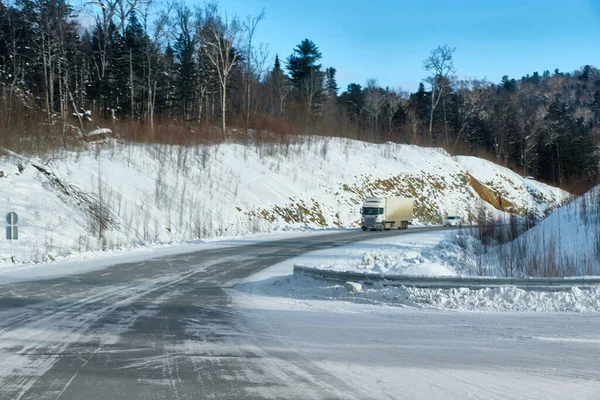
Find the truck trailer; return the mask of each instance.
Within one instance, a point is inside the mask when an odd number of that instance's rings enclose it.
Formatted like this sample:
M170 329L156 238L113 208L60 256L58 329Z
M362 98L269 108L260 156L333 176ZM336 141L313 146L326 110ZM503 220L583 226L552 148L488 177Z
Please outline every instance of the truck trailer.
M369 230L388 230L393 228L406 229L413 219L413 207L414 201L410 198L388 198L375 197L371 198L366 198L361 209L361 226L363 231Z

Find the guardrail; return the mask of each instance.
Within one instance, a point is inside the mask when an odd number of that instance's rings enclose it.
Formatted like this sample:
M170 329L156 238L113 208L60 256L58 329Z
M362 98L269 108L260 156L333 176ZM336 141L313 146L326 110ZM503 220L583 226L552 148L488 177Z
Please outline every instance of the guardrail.
M555 291L571 290L572 286L586 289L600 287L600 277L534 278L506 278L484 277L420 277L397 275L383 275L371 273L362 273L347 271L325 271L304 266L296 265L293 271L294 277L307 277L339 282L358 282L368 285L377 282L390 286L409 286L421 288L467 288L471 289L494 288L505 286L512 286L526 290Z

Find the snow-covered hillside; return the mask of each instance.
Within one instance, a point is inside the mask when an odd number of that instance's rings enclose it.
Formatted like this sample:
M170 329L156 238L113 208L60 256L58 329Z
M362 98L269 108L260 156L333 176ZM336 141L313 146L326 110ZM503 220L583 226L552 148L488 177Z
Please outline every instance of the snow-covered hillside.
M8 153L0 158L0 168L4 176L0 178L0 215L13 210L19 214L19 239L15 244L15 255L20 261L40 260L76 252L160 242L176 242L196 238L235 236L285 229L347 227L358 227L360 204L366 196L381 195L414 197L416 224L439 223L447 213L457 213L468 219L482 207L491 214L502 213L482 199L472 183L481 178L481 185L491 185L482 176L495 175L502 182L512 182L501 189L504 196L516 205L516 211L541 215L561 202L568 194L551 187L517 179L511 171L486 161L451 157L441 149L392 144L371 144L352 140L307 137L294 144L282 145L267 143L244 145L231 143L190 148L175 146L124 143L115 141L99 144L90 144L88 149L78 152L61 152L44 159L27 159ZM5 261L10 254L9 242L0 240L0 255Z
M564 196L564 192L560 189L541 183L530 178L524 178L509 169L476 157L459 156L455 158L469 175L469 179L478 181L472 187L484 189L478 194L483 197L489 196L487 200L499 209L524 215L528 212L533 213L532 216L538 217L543 216L548 208L546 204L554 204Z
M557 209L539 224L520 237L513 243L508 246L512 249L522 248L525 265L532 271L531 275L537 275L541 274L550 275L600 275L600 186L597 186L584 195Z
M503 226L504 229L492 229L491 236L485 238L487 229L467 229L455 232L453 236L441 242L438 250L447 253L446 262L463 275L521 276L600 276L600 185L583 195L570 201L555 210L538 224L514 239L505 243L506 235L510 235L511 226ZM495 240L504 236L499 245ZM516 230L520 230L521 226L515 226Z

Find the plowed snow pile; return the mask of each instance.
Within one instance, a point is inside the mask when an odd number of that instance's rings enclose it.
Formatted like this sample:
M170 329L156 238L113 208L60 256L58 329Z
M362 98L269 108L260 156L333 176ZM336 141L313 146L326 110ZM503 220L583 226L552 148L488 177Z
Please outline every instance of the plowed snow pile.
M310 263L298 262L296 265L328 271L353 272L376 274L381 276L394 275L427 276L456 276L457 272L444 261L448 254L437 246L446 236L448 232L440 231L441 232L413 233L406 235L401 235L385 239L369 240L319 252L319 257L310 257ZM369 233L365 232L365 239L369 239Z
M375 283L371 286L363 286L362 292L351 291L346 285L335 284L304 277L296 278L290 275L259 283L261 289L253 289L253 293L296 299L313 299L332 300L400 306L468 311L531 312L569 312L600 313L600 288L582 290L576 287L564 292L549 292L527 291L513 287L491 288L472 290L467 288L453 289L425 289L409 287L390 287ZM242 285L241 290L247 290Z

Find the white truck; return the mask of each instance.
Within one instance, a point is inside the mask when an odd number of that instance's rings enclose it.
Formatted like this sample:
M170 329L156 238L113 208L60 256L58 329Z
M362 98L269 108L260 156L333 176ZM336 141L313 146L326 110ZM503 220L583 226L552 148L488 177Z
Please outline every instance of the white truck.
M410 198L386 198L375 197L371 198L366 198L361 209L361 225L363 232L368 229L375 230L388 230L394 228L403 229L407 229L409 223L412 223L413 217L413 209L414 201Z

